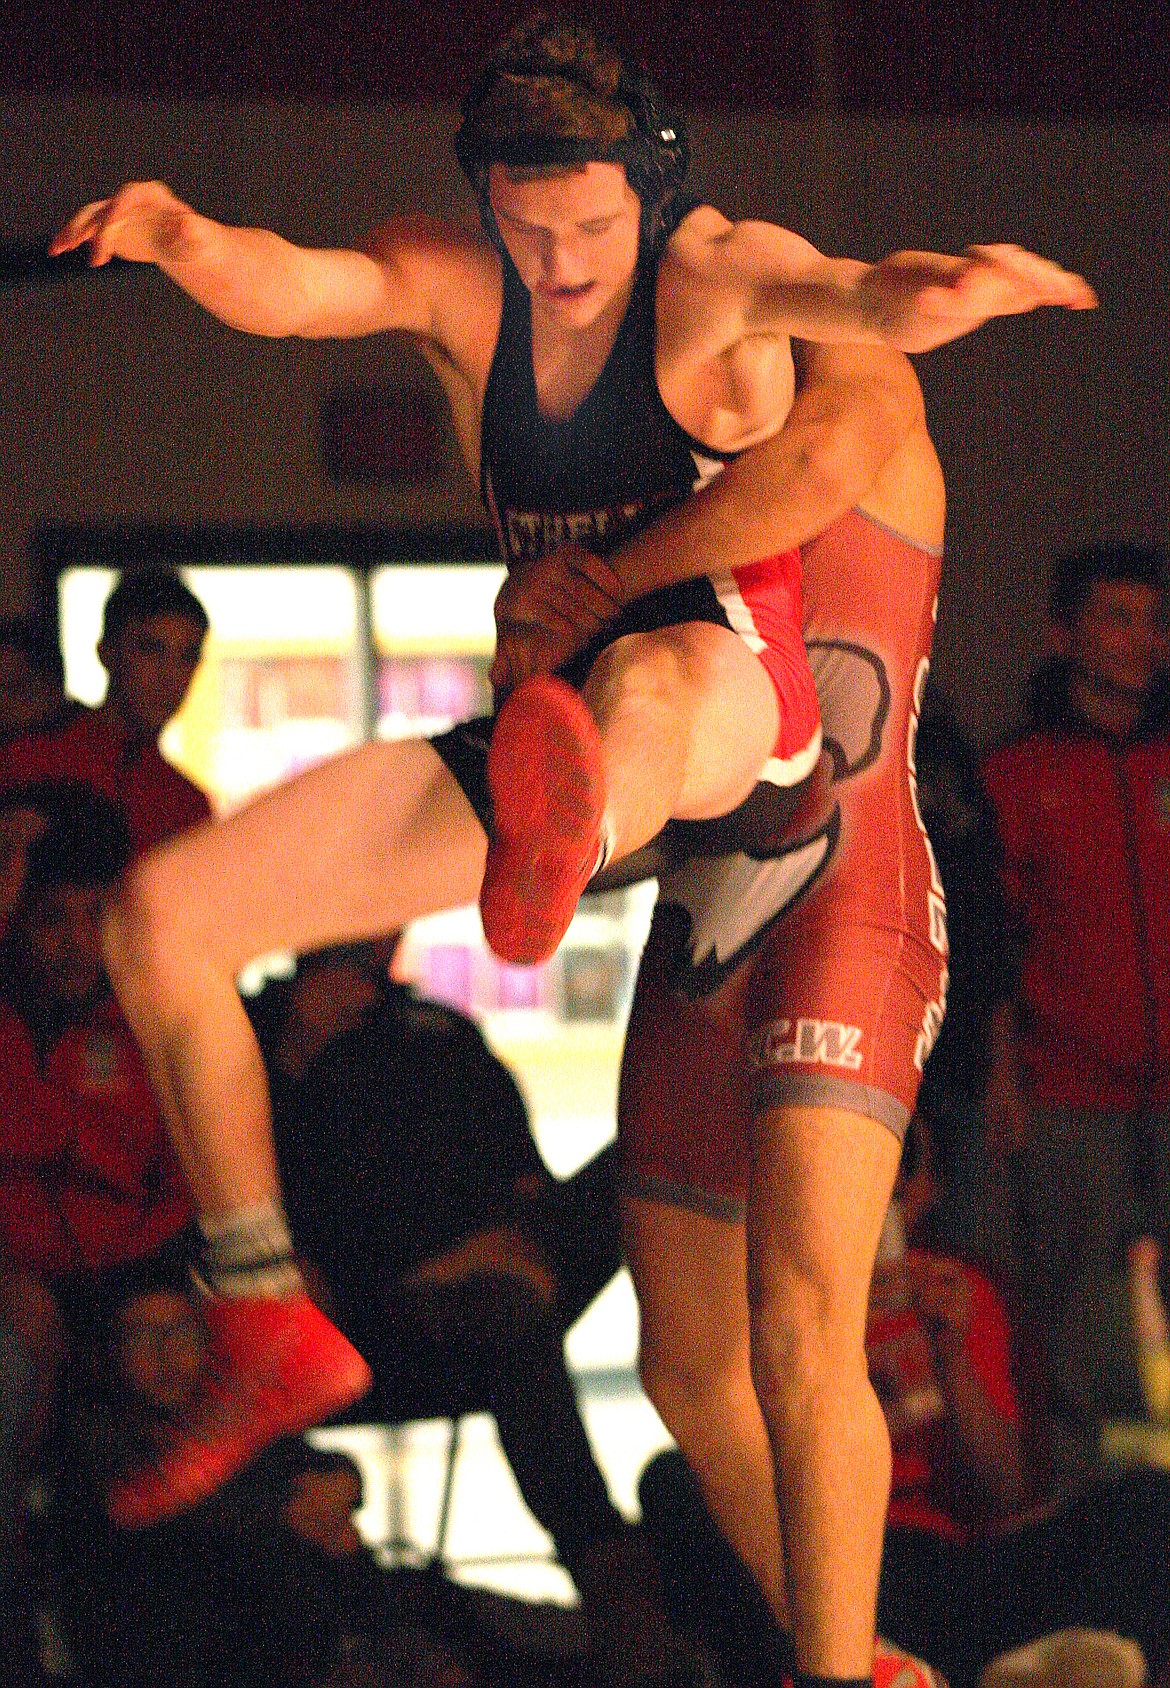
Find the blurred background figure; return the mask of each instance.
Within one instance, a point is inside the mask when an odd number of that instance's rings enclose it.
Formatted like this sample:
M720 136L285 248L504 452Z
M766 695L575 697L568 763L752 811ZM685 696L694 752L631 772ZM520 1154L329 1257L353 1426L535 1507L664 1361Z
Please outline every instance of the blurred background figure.
M0 946L0 1217L0 1321L18 1348L26 1376L5 1474L24 1596L43 1626L55 1606L49 1556L34 1564L25 1557L26 1500L35 1493L39 1512L55 1478L63 1414L59 1383L70 1356L85 1339L96 1310L122 1295L125 1275L153 1256L183 1261L189 1202L138 1050L112 996L101 962L100 931L105 898L132 854L129 833L121 809L79 782L45 782L15 789L1 802L0 831L9 844L8 922Z
M1063 1487L1075 1487L1092 1465L1101 1419L1136 1408L1124 1278L1126 1244L1146 1232L1166 1246L1170 1216L1170 717L1161 660L1164 558L1156 548L1114 544L1063 555L1055 563L1050 596L1050 658L1034 677L1030 726L1018 741L991 755L985 776L1002 840L1005 890L1019 925L1022 950L1019 995L993 1015L987 1106L993 1140L1015 1159L1019 1183L1021 1283L1048 1390L1054 1471Z
M583 1596L593 1671L610 1684L681 1681L688 1657L666 1622L645 1538L614 1507L588 1441L564 1357L564 1332L616 1271L621 1261L612 1150L562 1184L541 1163L516 1084L466 1017L417 997L387 973L397 940L332 949L302 958L292 982L269 986L253 1010L272 1080L278 1149L291 1220L310 1262L322 1276L334 1318L374 1368L375 1397L360 1411L394 1421L490 1409L521 1492Z
M84 781L125 809L136 854L210 815L210 807L202 791L164 759L158 749L159 733L182 705L199 662L209 623L203 605L172 570L146 569L122 576L106 603L98 653L110 679L106 699L96 709L70 702L47 720L30 720L27 728L0 747L0 784L6 787L33 780L72 779Z
M1002 882L1001 856L994 814L980 777L976 754L942 696L929 689L914 748L919 808L945 888L949 950L946 1016L924 1068L917 1108L929 1122L932 1140L950 1171L930 1218L933 1239L940 1248L985 1265L998 1278L1009 1279L1014 1265L1010 1194L1001 1157L988 1152L984 1102L989 1072L989 1027L1013 996L1017 972L1016 946Z
M6 742L23 733L45 730L66 707L61 655L54 630L32 615L0 619L0 758Z

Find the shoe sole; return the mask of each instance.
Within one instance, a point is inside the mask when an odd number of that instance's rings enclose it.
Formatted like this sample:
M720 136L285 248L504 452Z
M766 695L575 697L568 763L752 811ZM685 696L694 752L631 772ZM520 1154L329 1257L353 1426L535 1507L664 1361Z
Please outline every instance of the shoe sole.
M497 957L514 964L532 965L552 955L563 936L594 866L606 794L601 742L597 727L579 694L560 680L541 676L517 688L499 714L488 751L487 782L493 809L493 830L479 902L486 940Z

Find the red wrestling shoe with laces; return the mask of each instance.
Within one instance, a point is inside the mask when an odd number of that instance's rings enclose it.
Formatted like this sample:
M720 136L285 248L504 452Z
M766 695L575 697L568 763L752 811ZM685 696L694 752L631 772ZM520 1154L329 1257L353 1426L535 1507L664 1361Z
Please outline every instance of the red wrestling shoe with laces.
M496 956L513 963L531 965L552 955L568 927L580 896L598 864L606 793L601 740L596 724L578 692L553 676L538 676L519 685L499 712L488 753L487 781L493 807L493 829L480 896L480 907L486 939Z
M211 1334L209 1376L188 1417L150 1463L112 1482L107 1497L107 1512L115 1525L136 1529L162 1521L201 1502L279 1437L299 1432L349 1406L370 1388L373 1375L359 1353L303 1292L286 1299L256 1297L208 1299L204 1311Z

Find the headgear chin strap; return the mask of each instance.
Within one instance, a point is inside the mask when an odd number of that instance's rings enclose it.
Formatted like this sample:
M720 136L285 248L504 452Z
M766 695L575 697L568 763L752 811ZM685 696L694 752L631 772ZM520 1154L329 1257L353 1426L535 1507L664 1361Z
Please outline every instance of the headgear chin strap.
M612 144L571 137L523 133L503 137L486 133L481 122L484 103L494 83L500 75L558 77L593 92L569 70L538 64L502 67L493 63L477 78L463 105L461 124L455 139L456 158L478 195L485 228L498 244L499 237L488 199L487 172L491 162L519 168L538 168L611 161L624 165L628 181L641 202L644 229L656 222L663 205L681 186L690 158L689 141L681 118L663 108L654 85L647 76L624 61L615 93L633 116L633 133Z

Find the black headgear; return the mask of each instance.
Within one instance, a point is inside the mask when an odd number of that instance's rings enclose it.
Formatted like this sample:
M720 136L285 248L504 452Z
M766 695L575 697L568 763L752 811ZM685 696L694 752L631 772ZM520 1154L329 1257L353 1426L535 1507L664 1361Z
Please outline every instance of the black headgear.
M463 103L461 124L455 139L456 158L478 195L488 232L497 235L488 203L487 172L490 163L533 168L594 162L622 163L631 186L642 203L644 226L680 187L689 162L689 142L682 118L665 107L654 85L645 73L623 58L615 95L629 110L633 119L633 133L613 144L570 137L522 133L511 137L488 136L480 122L487 95L501 75L556 77L575 83L588 93L596 93L568 67L554 66L534 57L531 62L490 63L476 80Z

